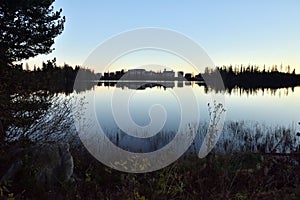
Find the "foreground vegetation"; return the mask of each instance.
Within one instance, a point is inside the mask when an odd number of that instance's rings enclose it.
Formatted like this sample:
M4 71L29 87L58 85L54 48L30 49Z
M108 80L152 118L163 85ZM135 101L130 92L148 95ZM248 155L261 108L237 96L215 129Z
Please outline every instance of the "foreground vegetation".
M74 161L74 172L73 176L74 180L71 184L62 182L50 191L36 184L33 180L34 169L25 168L23 172L13 180L7 180L0 185L0 199L141 199L240 199L300 199L300 170L299 165L300 159L300 155L296 153L292 154L263 154L245 153L217 154L211 153L205 159L200 159L194 155L186 155L171 165L158 171L144 174L131 174L119 172L105 166L100 163L92 157L85 150L78 148L70 148ZM8 168L11 158L5 156L6 149L1 149L1 153L0 178ZM9 148L17 148L12 146Z
M75 174L78 169L78 178L80 181L74 194L83 199L102 199L106 198L111 199L265 199L300 198L300 183L299 155L253 154L249 153L231 154L210 154L206 159L200 159L193 155L187 155L166 168L155 172L144 174L127 174L118 172L110 169L100 164L92 158L89 158L90 162L86 162L85 156L78 152L74 152L75 160Z

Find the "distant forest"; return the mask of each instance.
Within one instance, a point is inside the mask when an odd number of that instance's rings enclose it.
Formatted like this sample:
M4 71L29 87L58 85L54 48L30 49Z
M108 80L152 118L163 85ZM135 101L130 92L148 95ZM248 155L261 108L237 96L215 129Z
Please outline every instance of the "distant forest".
M35 65L33 70L29 70L29 67L26 63L25 70L22 64L18 64L13 66L0 67L1 74L0 82L2 88L6 88L6 91L12 93L17 93L26 91L28 92L41 91L39 90L48 91L54 93L63 93L68 94L73 92L73 87L76 76L79 69L85 71L85 73L89 75L88 77L92 77L97 80L97 77L92 70L83 68L79 66L73 67L65 63L63 66L57 66L55 59L43 62L42 67L36 67ZM92 86L92 85L87 88L82 88L82 90L89 90Z
M280 66L280 72L276 65L271 68L266 69L265 65L261 71L258 66L249 65L249 66L234 67L230 66L226 67L225 66L217 68L221 74L225 87L230 90L235 87L247 89L254 88L254 89L261 88L270 88L272 89L290 87L295 87L300 85L300 75L295 73L295 68L292 72L289 65L286 68L286 72L283 72L283 68L284 67ZM207 71L204 73L215 73L212 71Z

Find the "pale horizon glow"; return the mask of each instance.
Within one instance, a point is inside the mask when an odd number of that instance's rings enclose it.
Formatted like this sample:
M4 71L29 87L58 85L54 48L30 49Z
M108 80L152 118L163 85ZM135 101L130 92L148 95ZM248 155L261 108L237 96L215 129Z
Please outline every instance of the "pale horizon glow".
M55 39L54 51L49 55L41 55L22 62L28 63L32 69L33 65L41 66L43 61L51 60L56 57L58 65L68 64L72 66L83 64L90 53L104 41L121 32L144 27L156 27L170 29L181 33L191 38L203 48L211 58L216 66L231 65L258 65L262 68L264 64L268 67L273 65L284 66L290 65L291 69L296 68L296 72L300 74L300 64L299 60L300 46L300 1L294 0L281 1L271 0L265 0L239 1L235 0L223 1L181 1L176 2L172 0L160 1L156 0L150 1L139 1L135 0L129 1L106 1L92 0L87 3L79 0L70 1L56 0L54 5L56 9L62 8L67 20L64 32Z

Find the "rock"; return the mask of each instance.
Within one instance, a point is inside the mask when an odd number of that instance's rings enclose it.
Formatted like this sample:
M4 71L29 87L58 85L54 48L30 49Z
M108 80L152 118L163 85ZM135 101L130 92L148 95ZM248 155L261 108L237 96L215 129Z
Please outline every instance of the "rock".
M34 162L32 164L35 169L35 178L37 183L47 186L51 186L56 185L61 182L69 182L73 173L73 159L69 151L69 145L61 143L59 144L51 144L43 145L42 147L38 147L31 150L29 154L32 158Z
M65 143L58 143L56 144L47 144L35 146L31 148L25 149L23 150L22 157L17 159L11 166L5 175L1 178L0 183L6 180L13 179L17 173L22 172L22 178L32 179L35 184L40 187L48 190L60 185L60 184L69 182L72 180L73 168L73 159L69 151L69 145ZM31 174L29 178L29 174Z

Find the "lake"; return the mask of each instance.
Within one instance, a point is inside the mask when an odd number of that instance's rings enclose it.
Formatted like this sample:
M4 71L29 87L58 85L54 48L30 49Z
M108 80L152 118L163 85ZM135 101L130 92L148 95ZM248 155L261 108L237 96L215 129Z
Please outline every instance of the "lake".
M300 87L276 89L247 89L235 88L230 91L215 92L198 82L190 82L174 81L153 83L149 82L143 83L131 81L117 82L103 81L94 86L91 90L76 93L77 98L85 97L86 101L93 100L93 105L83 114L87 124L91 122L90 117L94 118L111 142L123 149L133 152L151 152L162 148L175 138L177 132L184 131L189 132L188 126L193 126L196 134L189 149L190 152L198 152L209 127L210 118L209 109L213 102L213 95L221 95L226 100L223 106L225 110L224 116L225 123L222 129L216 145L213 151L222 152L249 151L254 152L289 152L296 151L299 146L299 137L295 136L299 129L298 124L300 117L298 98L300 94ZM183 111L183 97L186 105L191 101L192 106ZM182 112L188 113L187 119L181 124L183 119ZM194 113L199 110L199 119ZM192 100L196 100L196 104L192 104ZM189 121L197 118L199 121Z

